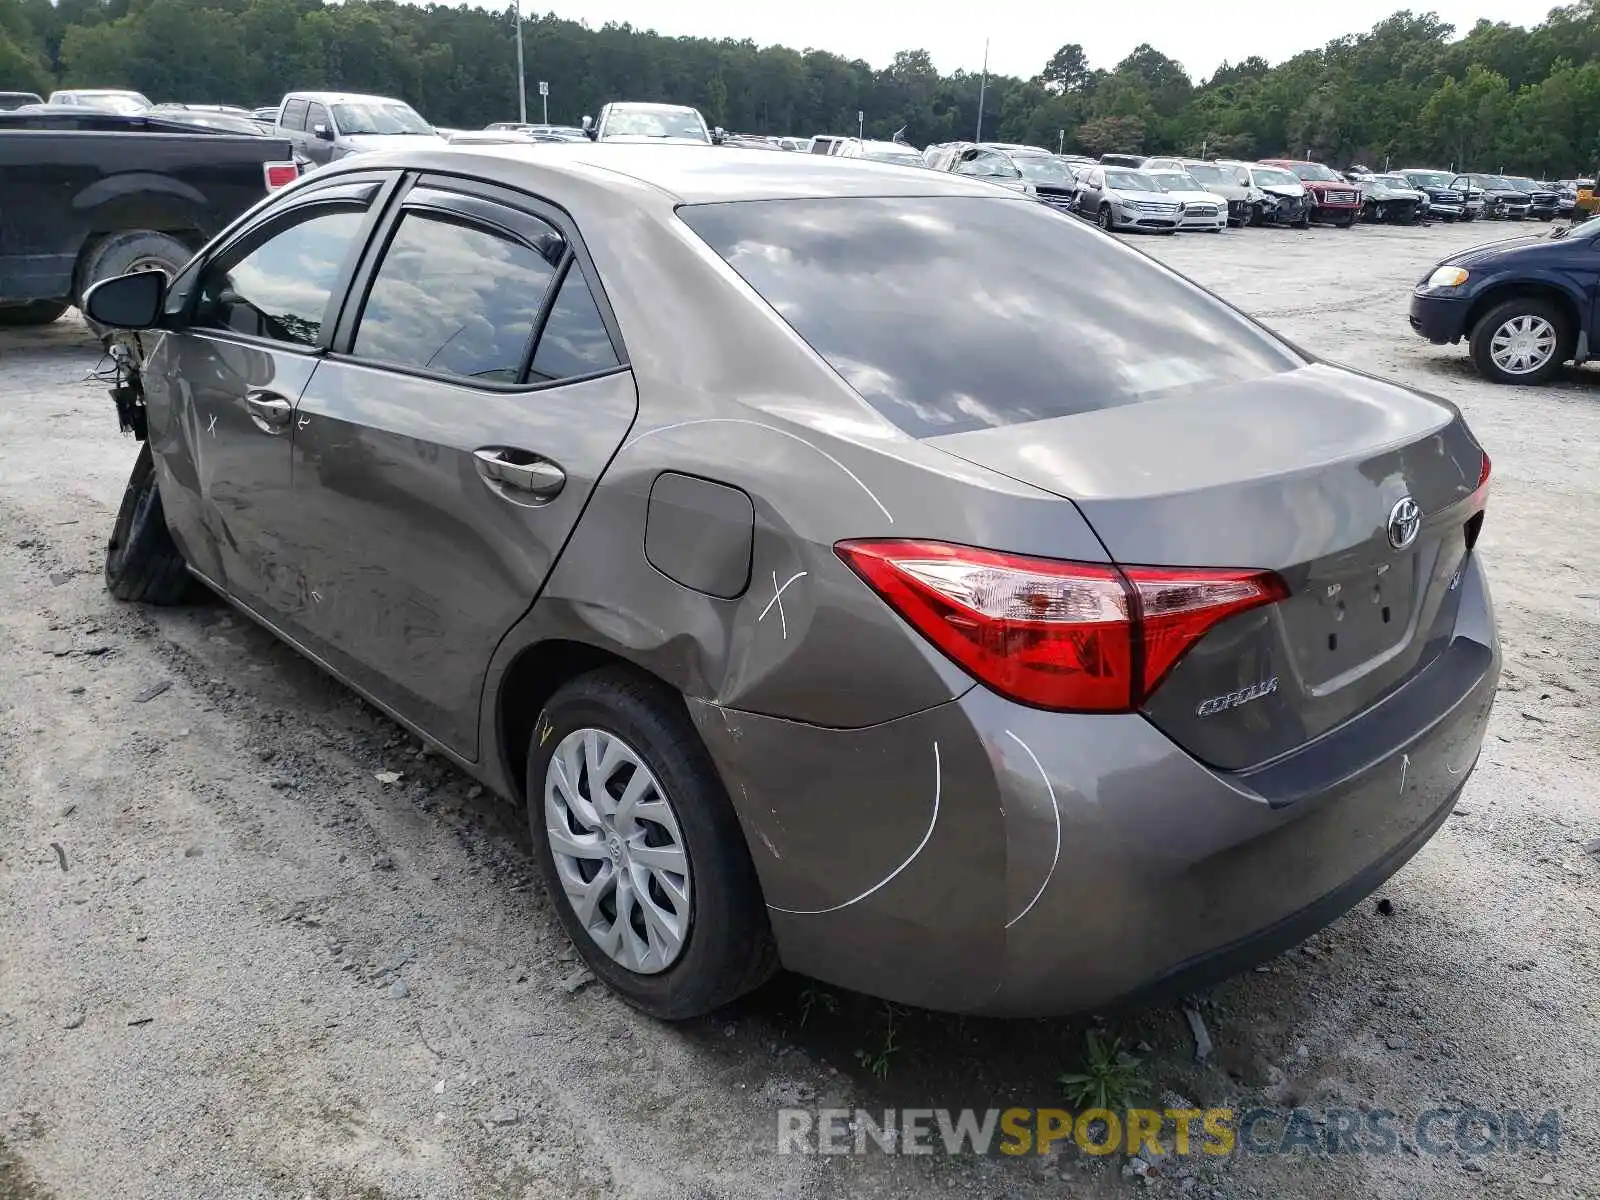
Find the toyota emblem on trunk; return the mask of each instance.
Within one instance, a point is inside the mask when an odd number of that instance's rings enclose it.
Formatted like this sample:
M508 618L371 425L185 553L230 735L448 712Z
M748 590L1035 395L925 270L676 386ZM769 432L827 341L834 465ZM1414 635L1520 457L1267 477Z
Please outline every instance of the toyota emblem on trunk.
M1396 549L1404 549L1414 541L1419 531L1422 514L1420 508L1410 496L1405 496L1395 503L1390 511L1387 524L1387 534L1390 545Z

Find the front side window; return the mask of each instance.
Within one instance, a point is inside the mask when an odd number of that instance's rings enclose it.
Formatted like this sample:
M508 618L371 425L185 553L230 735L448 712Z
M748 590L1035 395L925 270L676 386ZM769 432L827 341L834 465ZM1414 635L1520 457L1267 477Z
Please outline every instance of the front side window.
M678 216L737 272L872 407L911 436L924 437L1026 422L1138 402L1157 395L1183 395L1202 405L1214 389L1295 369L1304 362L1281 342L1194 285L1113 240L1063 220L1050 208L1021 199L946 196L799 199L683 205Z
M327 110L321 103L311 103L308 107L305 120L305 128L313 130L320 125L332 131L333 126Z
M319 342L331 299L359 246L365 215L363 208L329 206L306 209L290 227L277 230L238 259L226 254L204 268L193 327L224 330L299 346L314 346Z
M584 274L575 261L568 271L544 325L532 365L532 381L543 382L598 373L619 365L616 353Z
M352 353L365 358L492 383L517 383L537 315L556 269L535 251L501 234L431 213L409 211L403 216L375 276L357 327Z

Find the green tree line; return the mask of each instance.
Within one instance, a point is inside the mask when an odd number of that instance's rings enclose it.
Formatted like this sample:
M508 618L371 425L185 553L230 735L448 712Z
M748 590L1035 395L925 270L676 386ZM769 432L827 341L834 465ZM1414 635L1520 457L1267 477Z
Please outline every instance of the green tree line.
M1311 157L1335 163L1424 164L1549 175L1592 174L1600 151L1600 0L1584 0L1529 28L1481 20L1462 36L1432 13L1399 12L1370 28L1272 65L1257 56L1226 64L1198 83L1177 62L1146 43L1109 69L1091 66L1079 44L1062 45L1032 78L988 77L983 136L1094 154L1106 151ZM68 85L132 86L158 100L265 105L290 88L342 88L400 96L441 126L470 128L516 116L514 11L359 0L0 0L0 88L39 90ZM754 133L855 132L857 110L865 112L867 134L886 138L900 128L914 144L973 137L978 121L980 78L973 72L938 73L925 50L903 50L884 69L829 53L722 39L669 37L623 24L598 28L548 15L523 19L530 115L538 118L537 80L550 82L550 119L570 123L612 98L648 99L695 104L714 125Z

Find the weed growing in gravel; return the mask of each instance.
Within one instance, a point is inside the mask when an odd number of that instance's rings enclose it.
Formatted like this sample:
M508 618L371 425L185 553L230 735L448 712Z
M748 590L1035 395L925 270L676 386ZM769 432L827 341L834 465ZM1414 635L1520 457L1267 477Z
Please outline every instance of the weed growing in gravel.
M875 1050L857 1049L854 1054L859 1063L881 1082L887 1078L892 1057L899 1049L894 1022L896 1006L891 1003L884 1003L885 1023L883 1040Z
M814 1009L819 1009L829 1014L836 1013L838 1005L837 998L830 992L814 986L808 986L799 994L800 1012L800 1026L804 1028Z
M1086 1033L1087 1061L1083 1073L1065 1073L1058 1077L1058 1083L1065 1089L1068 1100L1079 1110L1094 1108L1118 1112L1132 1107L1132 1090L1142 1082L1138 1061L1122 1049L1121 1038L1105 1041L1095 1030Z

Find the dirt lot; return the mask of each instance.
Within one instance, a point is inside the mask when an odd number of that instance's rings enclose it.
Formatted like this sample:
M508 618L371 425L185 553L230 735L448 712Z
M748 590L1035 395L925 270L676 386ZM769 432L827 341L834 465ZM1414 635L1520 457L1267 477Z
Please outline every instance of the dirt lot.
M775 1152L780 1105L883 1108L1061 1104L1057 1075L1082 1065L1087 1021L984 1023L898 1010L785 977L715 1019L668 1029L643 1019L592 984L572 989L576 965L534 877L522 821L354 697L219 604L156 612L114 604L101 589L101 550L132 456L100 386L83 380L97 350L75 318L27 335L0 334L0 1168L2 1200L164 1197L986 1197L1534 1197L1599 1195L1600 861L1581 845L1600 834L1600 369L1542 390L1488 387L1459 350L1422 344L1405 326L1408 287L1446 250L1504 233L1477 227L1240 232L1139 242L1316 353L1447 396L1465 410L1495 461L1484 541L1507 650L1504 682L1481 763L1453 818L1422 854L1371 901L1275 964L1218 987L1199 1007L1216 1051L1202 1064L1181 1011L1165 1006L1107 1015L1108 1026L1142 1057L1136 1097L1164 1105L1390 1109L1402 1115L1394 1154L1273 1154L1158 1161L1146 1180L1122 1157L797 1156ZM1418 1113L1467 1105L1561 1115L1560 1153L1431 1154L1411 1133Z

